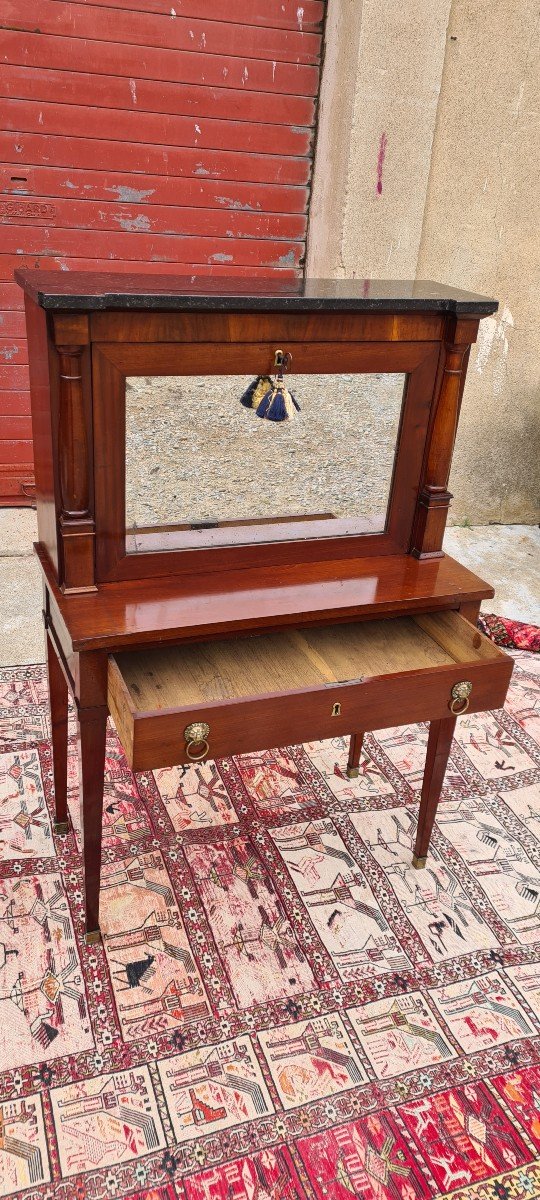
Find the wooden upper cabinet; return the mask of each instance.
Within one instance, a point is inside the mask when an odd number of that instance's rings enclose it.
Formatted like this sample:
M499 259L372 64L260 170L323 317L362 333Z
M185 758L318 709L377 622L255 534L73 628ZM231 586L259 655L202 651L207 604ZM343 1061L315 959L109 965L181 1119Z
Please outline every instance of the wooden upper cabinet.
M449 503L448 480L469 352L481 318L497 309L496 301L424 282L187 279L144 276L70 275L33 271L16 273L26 294L40 543L64 592L91 591L108 582L265 566L280 569L293 564L403 554L439 558ZM239 401L251 378L273 373L277 349L291 355L290 385L302 410L287 424L261 421Z

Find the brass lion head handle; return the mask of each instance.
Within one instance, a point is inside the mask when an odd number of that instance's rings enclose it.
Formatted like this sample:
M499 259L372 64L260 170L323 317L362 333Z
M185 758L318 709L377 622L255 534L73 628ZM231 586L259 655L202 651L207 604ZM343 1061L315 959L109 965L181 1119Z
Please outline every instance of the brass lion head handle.
M210 732L210 728L208 724L204 722L193 722L186 727L184 731L184 735L186 743L186 753L188 758L192 761L198 762L205 759L209 751L209 744L208 737Z
M472 690L472 683L469 681L462 681L453 685L451 692L451 700L449 704L450 711L455 715L461 715L469 708L469 700Z

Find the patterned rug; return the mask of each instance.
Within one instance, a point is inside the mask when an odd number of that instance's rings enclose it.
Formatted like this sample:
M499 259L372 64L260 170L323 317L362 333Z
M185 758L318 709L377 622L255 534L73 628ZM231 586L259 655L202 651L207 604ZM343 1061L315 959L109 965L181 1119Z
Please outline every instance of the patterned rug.
M132 777L112 729L108 741L102 900L103 948L83 944L81 875L76 833L51 835L52 772L43 666L0 670L0 801L2 852L0 891L0 1195L71 1200L374 1200L453 1196L458 1200L529 1200L540 1195L540 658L520 651L506 710L460 718L427 870L415 873L410 866L427 728L390 729L366 737L359 780L345 779L346 747L341 739ZM76 756L72 740L71 795L76 797Z
M481 613L478 622L480 629L493 641L498 645L506 648L526 650L533 652L540 653L540 626L522 622L486 613Z

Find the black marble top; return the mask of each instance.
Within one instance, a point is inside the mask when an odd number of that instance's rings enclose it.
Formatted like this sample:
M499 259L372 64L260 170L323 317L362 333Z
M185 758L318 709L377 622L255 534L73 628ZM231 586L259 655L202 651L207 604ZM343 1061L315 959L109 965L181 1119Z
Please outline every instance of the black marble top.
M320 311L429 311L484 315L492 314L498 307L498 301L430 281L339 279L280 279L275 275L251 280L240 278L87 272L66 273L36 270L16 270L14 279L44 309L69 311L122 310Z

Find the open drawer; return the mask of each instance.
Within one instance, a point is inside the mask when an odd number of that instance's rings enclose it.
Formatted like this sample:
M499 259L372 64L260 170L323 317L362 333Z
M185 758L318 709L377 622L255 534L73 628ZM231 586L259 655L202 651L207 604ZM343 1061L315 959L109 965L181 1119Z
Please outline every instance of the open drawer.
M109 708L132 768L144 770L420 721L436 720L465 711L479 711L503 706L512 671L513 661L459 614L450 612L302 629L122 653L110 657L108 683Z

